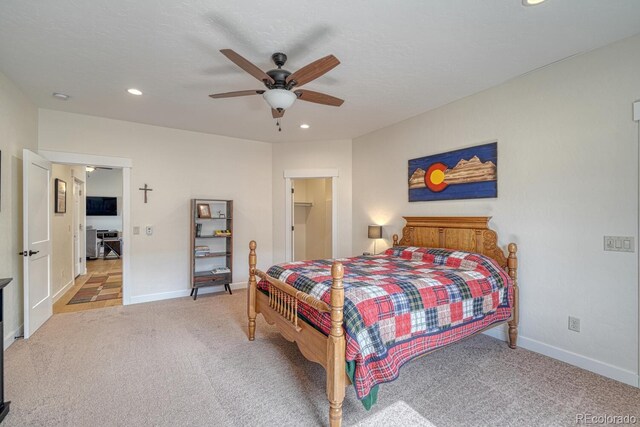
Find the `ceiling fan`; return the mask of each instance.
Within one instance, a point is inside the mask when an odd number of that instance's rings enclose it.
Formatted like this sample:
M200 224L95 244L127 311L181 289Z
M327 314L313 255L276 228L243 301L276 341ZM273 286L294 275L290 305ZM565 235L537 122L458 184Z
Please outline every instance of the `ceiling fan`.
M265 72L231 49L222 49L220 52L245 71L262 82L267 90L248 90L214 94L208 96L214 99L254 95L262 95L271 108L273 118L280 119L287 109L291 107L296 99L325 105L338 106L343 104L343 100L326 94L304 89L299 89L299 87L318 78L337 66L340 62L335 56L329 55L313 62L293 73L282 68L288 59L284 53L274 53L271 57L278 68ZM280 129L278 120L277 124Z

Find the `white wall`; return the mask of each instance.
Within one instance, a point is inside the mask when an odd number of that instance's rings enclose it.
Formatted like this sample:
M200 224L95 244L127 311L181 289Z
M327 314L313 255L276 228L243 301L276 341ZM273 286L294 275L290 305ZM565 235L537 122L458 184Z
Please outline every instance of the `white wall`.
M307 243L307 222L310 210L310 207L299 205L294 205L294 225L295 229L294 236L293 261L307 260L308 259L306 251ZM295 195L294 199L300 202L308 202L307 191L307 179L296 179L292 181L292 187L295 191Z
M132 235L131 252L132 302L139 302L151 299L168 298L188 294L189 278L190 198L234 199L234 283L247 281L248 242L252 239L262 242L259 264L266 269L272 261L271 144L88 116L41 109L39 113L39 149L131 158L133 162L131 174L132 226L141 226L141 235ZM148 204L143 204L143 193L137 189L145 183L151 187ZM154 225L154 233L151 237L144 234L145 225Z
M20 334L23 322L23 291L22 258L16 254L23 250L22 245L22 151L24 147L35 151L37 144L37 108L0 72L0 149L1 153L0 178L0 278L13 277L13 281L4 289L4 346L11 344L15 335Z
M118 209L118 216L86 216L87 226L103 230L115 230L122 231L122 207L123 185L123 171L120 169L97 169L86 174L86 196L111 197L117 197Z
M521 305L520 332L521 344L637 385L638 363L638 253L603 252L603 235L638 236L638 124L632 121L631 106L640 96L640 35L590 53L549 66L496 87L354 140L353 147L353 228L353 241L354 253L368 248L370 244L364 231L368 223L384 223L384 238L401 231L403 215L490 215L503 245L513 241L519 244ZM407 163L409 159L475 145L498 140L498 199L489 199L409 203L407 199ZM581 333L575 333L567 329L568 314L581 318Z
M340 175L337 179L338 187L337 191L338 217L338 234L337 257L352 256L352 163L352 144L351 140L338 140L336 141L327 141L296 143L279 143L273 144L273 245L274 263L285 262L285 213L287 208L285 204L285 183L284 170L321 169L338 169ZM258 259L260 260L261 253L266 247L258 241L259 248Z
M75 198L73 191L74 178L84 182L84 167L53 164L51 180L51 200L50 204L51 214L51 242L52 246L51 265L51 293L54 303L73 285L75 277L74 270L73 231L74 221L73 221ZM55 178L63 180L67 185L67 213L55 213ZM80 257L85 258L84 232L80 232ZM84 206L80 206L80 214L79 223L83 225L79 228L84 229ZM80 270L84 271L84 260Z
M297 261L301 260L331 258L332 245L331 240L332 234L331 222L332 218L331 214L332 200L331 192L332 186L331 178L314 178L310 179L292 179L292 185L295 189L295 198L296 202L294 220L295 231L294 236L295 242L293 259ZM311 203L311 206L299 205L299 202Z
M331 179L318 178L307 180L307 200L313 204L312 208L308 208L308 215L306 224L307 228L306 251L307 259L316 259L331 258L331 199L327 204L327 188L331 189L332 186Z
M52 167L50 213L52 218L51 231L51 242L52 246L51 259L51 270L52 276L51 291L55 301L62 296L64 291L74 280L73 261L73 210L74 204L72 166L53 164ZM67 213L55 213L55 178L65 181L67 186Z

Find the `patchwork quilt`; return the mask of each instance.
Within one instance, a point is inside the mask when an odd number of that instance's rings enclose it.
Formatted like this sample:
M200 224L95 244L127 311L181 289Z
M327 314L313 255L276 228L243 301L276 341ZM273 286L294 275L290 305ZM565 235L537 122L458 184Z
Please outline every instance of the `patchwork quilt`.
M494 323L510 318L513 295L511 280L508 275L494 260L479 254L443 249L433 249L413 247L394 247L379 255L340 259L344 266L345 305L344 310L344 329L346 333L346 357L358 398L363 399L373 391L377 394L377 385L397 378L402 365L413 358L466 337ZM331 270L332 260L314 260L279 264L270 268L266 274L330 304ZM331 327L330 316L301 303L298 313L309 323L328 336ZM268 283L261 280L259 288L266 291Z

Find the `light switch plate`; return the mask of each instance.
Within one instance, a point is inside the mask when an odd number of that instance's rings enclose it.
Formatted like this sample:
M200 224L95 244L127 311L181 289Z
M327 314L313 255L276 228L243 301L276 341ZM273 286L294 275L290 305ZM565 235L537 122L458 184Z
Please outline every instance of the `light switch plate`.
M134 226L133 229L133 234L135 235L139 235L140 233L140 227L138 226Z
M635 252L634 237L630 236L604 236L604 250L607 251L630 252Z

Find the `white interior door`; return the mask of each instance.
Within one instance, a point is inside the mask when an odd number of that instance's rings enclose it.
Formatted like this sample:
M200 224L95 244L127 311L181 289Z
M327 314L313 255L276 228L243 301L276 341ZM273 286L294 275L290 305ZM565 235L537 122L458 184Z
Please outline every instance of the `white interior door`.
M82 274L82 260L80 238L83 235L82 230L82 223L80 219L81 212L80 207L80 201L81 191L80 182L74 179L73 186L73 239L74 273L74 278Z
M28 339L52 314L51 281L51 244L50 219L52 206L50 202L51 186L51 163L39 155L28 150L23 150L23 251L24 287L24 338Z

